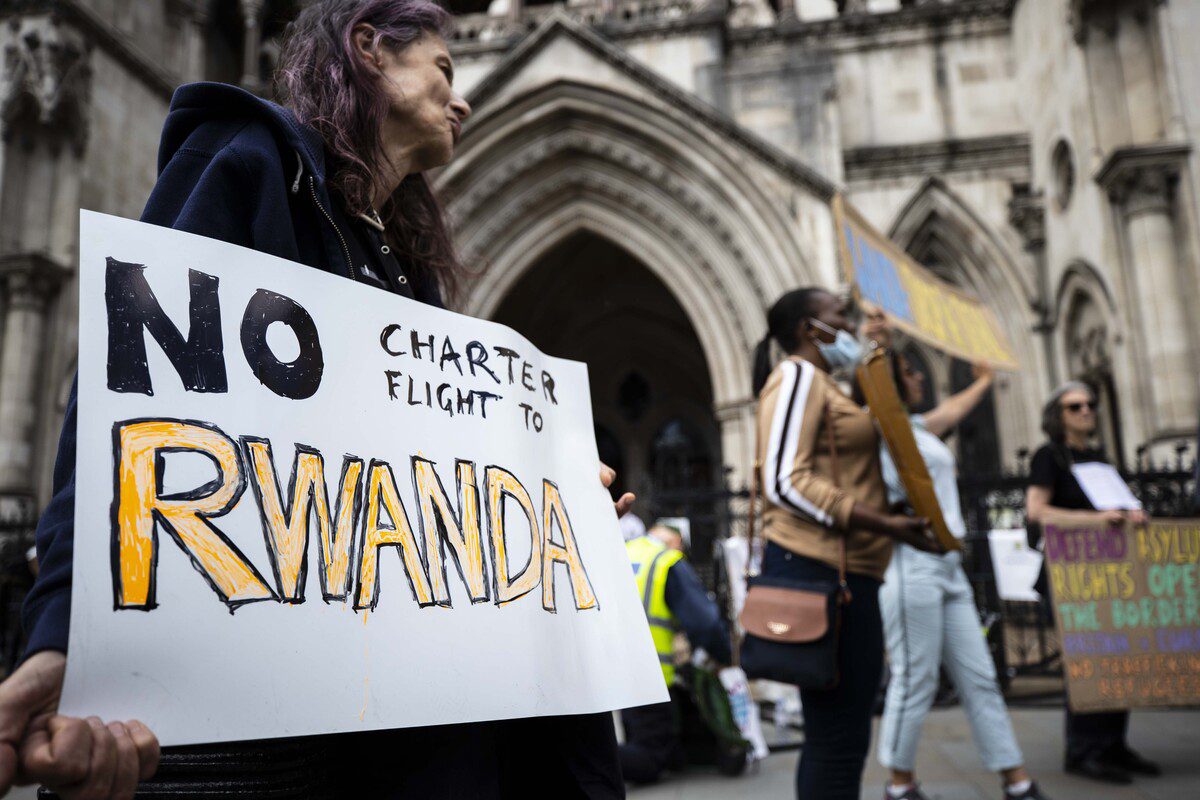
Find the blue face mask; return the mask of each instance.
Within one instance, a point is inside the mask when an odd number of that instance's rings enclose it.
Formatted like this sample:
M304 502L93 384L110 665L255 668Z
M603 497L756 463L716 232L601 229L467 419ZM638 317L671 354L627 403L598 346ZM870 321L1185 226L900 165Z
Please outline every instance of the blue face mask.
M836 330L815 319L810 319L813 325L836 337L833 343L825 343L816 339L815 343L822 357L832 370L840 369L856 365L863 357L863 347L855 337L844 330Z

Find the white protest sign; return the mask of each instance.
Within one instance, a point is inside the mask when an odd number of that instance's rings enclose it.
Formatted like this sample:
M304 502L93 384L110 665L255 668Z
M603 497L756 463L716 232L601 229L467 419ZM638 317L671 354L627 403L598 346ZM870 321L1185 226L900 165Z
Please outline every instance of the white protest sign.
M61 712L145 721L167 745L606 711L668 699L610 498L601 485L585 365L545 356L507 327L440 310L246 248L146 224L84 211L81 221L79 400L74 566L69 655Z
M988 532L988 542L996 582L997 594L1001 600L1037 602L1040 597L1034 587L1044 558L1040 552L1028 546L1027 535L1025 529L999 529Z
M1096 510L1122 510L1141 509L1142 505L1132 493L1124 479L1112 465L1101 462L1085 462L1072 465L1071 470L1076 480Z

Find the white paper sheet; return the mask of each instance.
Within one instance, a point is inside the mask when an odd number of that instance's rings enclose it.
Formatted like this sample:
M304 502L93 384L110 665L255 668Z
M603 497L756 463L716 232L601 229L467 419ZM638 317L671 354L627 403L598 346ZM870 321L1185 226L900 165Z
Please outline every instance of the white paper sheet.
M1113 465L1100 462L1085 462L1072 465L1072 472L1076 480L1096 510L1122 510L1141 509L1142 505L1131 492L1128 485Z
M446 312L254 251L155 226L84 211L81 222L79 403L75 542L70 645L62 712L145 721L166 745L605 711L668 699L609 496L601 486L585 365L545 356L508 327ZM370 517L373 531L411 528L412 545L366 547ZM163 320L178 331L173 345L190 366L180 372L159 341L173 342ZM327 492L328 536L317 523L322 488ZM309 499L308 513L289 511L292 494ZM140 321L156 302L164 315L149 326ZM448 528L460 528L461 555L452 540ZM289 322L267 323L285 309ZM305 473L323 468L323 483Z
M1026 530L1022 529L991 530L988 535L989 546L997 588L998 595L1001 600L1018 601L1038 601L1040 595L1033 589L1043 561L1042 553L1028 547Z

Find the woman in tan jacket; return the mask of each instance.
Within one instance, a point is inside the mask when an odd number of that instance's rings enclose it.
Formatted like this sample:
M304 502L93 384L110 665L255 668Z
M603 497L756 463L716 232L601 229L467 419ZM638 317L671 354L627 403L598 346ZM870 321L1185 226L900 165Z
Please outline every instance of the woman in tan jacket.
M888 513L879 457L880 440L870 415L842 391L829 372L855 366L863 355L844 301L820 288L803 288L784 294L768 312L768 334L756 351L754 383L759 396L757 422L764 505L763 532L767 542L761 573L765 578L836 581L841 539L845 539L848 586L852 599L844 609L838 647L839 683L831 690L801 689L807 739L797 772L797 797L818 800L857 800L870 737L872 708L880 683L883 660L883 632L877 595L896 540L931 550L926 520ZM773 338L788 356L772 371L770 367L770 342ZM831 441L837 456L836 476Z

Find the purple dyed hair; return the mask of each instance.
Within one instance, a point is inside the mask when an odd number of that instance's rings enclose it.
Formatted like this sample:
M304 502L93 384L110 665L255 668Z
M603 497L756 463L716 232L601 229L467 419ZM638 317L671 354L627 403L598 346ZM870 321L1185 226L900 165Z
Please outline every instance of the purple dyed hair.
M352 31L363 23L377 31L372 47L405 48L430 33L446 37L453 26L448 11L428 0L322 0L306 7L288 27L276 79L279 96L301 121L314 127L321 134L330 158L330 183L354 215L370 209L373 178L384 166L382 131L390 101L374 72L357 55ZM399 258L407 260L406 269L418 282L436 281L450 299L457 294L463 275L441 207L424 173L406 176L380 212Z

